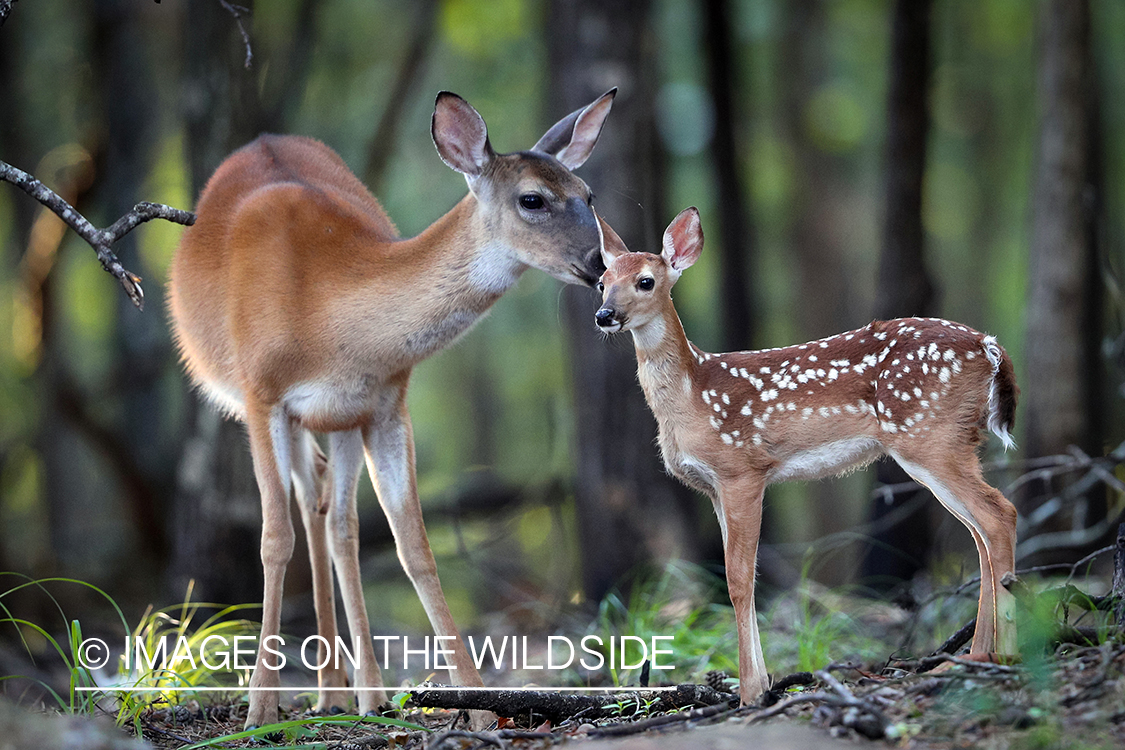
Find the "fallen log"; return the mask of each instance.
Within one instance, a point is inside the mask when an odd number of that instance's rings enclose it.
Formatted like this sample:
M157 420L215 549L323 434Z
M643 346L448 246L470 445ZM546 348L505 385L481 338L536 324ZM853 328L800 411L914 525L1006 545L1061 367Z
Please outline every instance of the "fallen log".
M530 716L533 723L549 720L554 724L579 715L584 719L644 717L654 713L716 705L738 699L734 694L719 692L705 685L683 684L671 689L652 689L593 694L575 694L556 691L524 690L489 690L476 688L429 690L426 685L411 691L411 699L418 707L493 711L498 715L512 718Z

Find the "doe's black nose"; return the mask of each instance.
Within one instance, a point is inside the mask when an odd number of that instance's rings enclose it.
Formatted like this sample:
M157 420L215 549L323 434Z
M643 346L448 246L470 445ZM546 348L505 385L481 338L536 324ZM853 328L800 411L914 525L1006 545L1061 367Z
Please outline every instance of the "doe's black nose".
M606 270L606 267L603 260L599 246L594 248L587 253L583 259L583 267L593 280L590 286L595 286L598 280Z
M610 307L601 307L595 314L595 320L597 325L601 327L612 325L615 314L615 310Z

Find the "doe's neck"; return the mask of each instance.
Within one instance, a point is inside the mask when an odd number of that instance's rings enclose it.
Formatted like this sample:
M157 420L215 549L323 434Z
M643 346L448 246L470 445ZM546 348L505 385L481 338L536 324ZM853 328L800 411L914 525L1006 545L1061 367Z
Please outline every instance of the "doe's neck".
M489 305L516 283L527 267L506 244L495 241L486 208L471 191L449 211L415 237L402 241L411 246L410 253L420 260L424 258L430 262L443 283L439 285L450 301L455 298L482 302Z

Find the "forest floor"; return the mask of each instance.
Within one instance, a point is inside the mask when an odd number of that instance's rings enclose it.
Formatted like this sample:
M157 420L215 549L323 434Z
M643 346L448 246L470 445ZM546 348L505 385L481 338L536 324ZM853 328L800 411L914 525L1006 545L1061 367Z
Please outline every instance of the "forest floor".
M1071 576L1016 584L1022 662L1015 664L984 663L947 655L963 652L972 633L972 580L923 599L910 610L858 596L821 590L809 583L774 602L762 615L766 662L782 670L757 705L739 708L727 675L707 669L732 668L737 651L729 607L686 605L678 599L689 586L681 578L667 576L626 601L603 607L593 632L674 633L680 679L707 684L668 688L614 688L612 693L579 693L565 688L443 692L424 684L403 689L394 698L402 708L390 719L316 715L309 709L310 693L296 690L282 697L281 723L254 734L244 732L246 697L208 701L167 693L161 704L133 697L118 705L110 695L64 718L27 709L51 701L36 697L17 680L0 677L4 694L20 706L0 700L0 748L158 748L165 750L199 750L205 747L290 747L353 750L376 748L541 750L550 746L588 744L593 748L765 748L898 747L932 750L966 747L1030 749L1125 748L1125 630L1117 596L1086 592L1118 590L1118 582L1087 575L1074 586ZM471 731L462 709L488 709L505 718L486 731ZM544 673L510 672L483 675L487 684L533 685ZM52 682L56 698L65 695L76 674L62 670ZM606 685L645 685L645 676L625 672ZM100 744L70 739L72 733L97 730L104 739ZM31 674L12 662L0 671ZM562 684L585 684L575 674ZM109 714L91 723L88 714ZM201 627L196 637L215 631Z
M1125 642L1110 640L1097 646L1060 645L1056 652L1010 666L965 662L947 663L933 671L920 673L890 666L876 673L840 665L789 681L808 682L768 696L771 705L737 708L724 703L692 710L591 719L578 715L552 723L534 714L503 721L503 730L469 732L463 714L454 710L406 709L401 718L426 729L370 725L353 721L338 725L306 726L275 739L280 746L354 750L383 747L458 750L493 747L538 749L556 745L590 744L598 748L725 748L729 747L812 748L867 744L933 750L964 747L1011 748L1109 748L1125 746ZM191 704L145 712L138 716L144 739L157 748L177 749L241 731L245 707L222 705L203 710ZM220 747L263 746L233 739ZM300 720L308 715L293 711L283 719Z

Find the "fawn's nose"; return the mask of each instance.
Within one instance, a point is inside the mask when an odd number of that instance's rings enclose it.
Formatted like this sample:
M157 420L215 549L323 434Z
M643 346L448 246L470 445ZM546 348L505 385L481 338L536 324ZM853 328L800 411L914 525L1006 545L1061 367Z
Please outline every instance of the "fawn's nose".
M595 322L600 327L606 327L613 324L616 311L611 307L601 307L595 314Z

